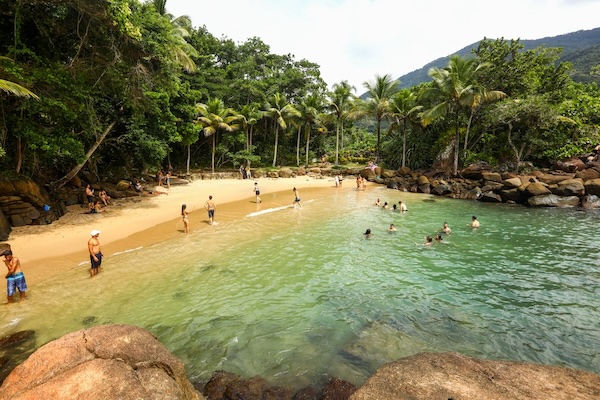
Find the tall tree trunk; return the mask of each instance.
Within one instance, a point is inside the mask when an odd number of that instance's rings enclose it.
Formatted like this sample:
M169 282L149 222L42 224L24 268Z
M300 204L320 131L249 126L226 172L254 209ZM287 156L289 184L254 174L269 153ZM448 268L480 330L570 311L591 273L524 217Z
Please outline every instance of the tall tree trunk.
M190 168L191 150L191 144L188 144L187 147L187 157L186 168L187 174L189 177L190 173Z
M16 163L16 174L19 174L22 166L23 155L22 144L22 139L20 135L18 135L17 138L17 146L16 153L17 151L16 158L17 156Z
M400 166L405 167L406 165L406 119L404 119L403 124L403 141L402 160L402 165Z
M273 160L272 167L275 167L276 165L277 158L278 142L278 131L279 133L278 125L276 125L275 132L275 138L274 151L274 155Z
M306 150L306 156L305 165L308 166L309 164L309 147L311 128L310 123L309 125L308 123L307 130L307 131Z
M339 152L340 132L340 121L338 117L338 121L336 125L336 146L335 161L335 165L338 166L339 164Z
M376 155L375 164L377 164L379 163L380 155L380 139L381 123L381 119L378 119L377 122L377 142Z
M301 130L302 126L301 125L298 127L297 140L297 147L296 151L297 161L297 166L299 166L299 160L300 148Z
M452 170L453 176L457 176L458 167L459 151L460 146L459 145L460 134L459 129L459 115L457 110L455 120L455 134L454 153L453 172Z
M58 180L51 183L49 187L53 190L59 189L76 176L104 140L111 131L116 124L116 120L109 124L109 125L102 134L98 137L96 141L87 152L85 157L83 161L77 165L63 177Z
M472 123L473 118L476 111L474 108L472 108L469 117L466 130L465 137L463 145L463 160L466 160L467 157L468 141L470 130Z
M217 132L215 132L212 136L212 172L214 175L215 171L215 161L216 143L216 136Z
M344 118L342 118L341 121L341 147L342 153L344 150Z

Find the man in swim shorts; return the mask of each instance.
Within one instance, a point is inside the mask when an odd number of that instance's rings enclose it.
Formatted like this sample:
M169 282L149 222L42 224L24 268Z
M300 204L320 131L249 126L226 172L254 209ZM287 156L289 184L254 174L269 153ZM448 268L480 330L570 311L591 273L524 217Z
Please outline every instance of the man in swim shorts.
M260 203L262 201L260 197L260 190L256 181L254 184L254 190L256 198L256 203Z
M25 293L27 290L27 286L25 278L20 266L20 260L16 257L14 257L11 250L6 250L3 254L5 258L4 259L8 272L5 277L7 280L7 299L8 303L13 303L13 296L18 288L20 296L19 302L26 298Z
M99 273L102 261L103 254L102 254L99 241L99 237L100 231L94 230L90 232L91 237L88 242L88 249L90 256L91 267L90 270L90 274L92 278Z
M301 205L299 192L295 186L293 189L293 190L295 198L293 204L293 208L297 208L296 207L297 204L299 208L302 208L302 205Z
M208 200L205 204L205 208L206 208L208 212L209 224L213 225L216 206L212 199L213 199L212 195L210 195Z

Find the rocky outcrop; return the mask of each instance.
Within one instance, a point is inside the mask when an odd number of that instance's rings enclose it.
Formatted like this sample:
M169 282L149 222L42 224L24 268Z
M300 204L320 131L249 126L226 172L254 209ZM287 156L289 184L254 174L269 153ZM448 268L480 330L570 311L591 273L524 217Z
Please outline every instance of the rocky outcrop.
M575 196L569 196L565 197L552 194L541 195L532 197L528 199L528 204L533 207L558 207L562 208L567 207L574 207L578 206L580 201L579 197Z
M199 400L204 398L187 380L182 362L174 356L149 332L141 328L127 325L104 325L78 331L66 335L41 347L22 364L14 369L0 388L0 398L8 400L27 399L87 399L91 400L168 399Z
M453 353L421 353L384 365L369 380L351 396L349 400L446 400L450 399L471 400L494 399L544 400L595 400L600 398L600 375L569 368L517 362L480 360Z
M0 180L0 206L7 222L13 227L35 224L35 225L48 224L54 221L60 216L64 214L59 207L55 207L46 190L30 179L23 179L21 180Z

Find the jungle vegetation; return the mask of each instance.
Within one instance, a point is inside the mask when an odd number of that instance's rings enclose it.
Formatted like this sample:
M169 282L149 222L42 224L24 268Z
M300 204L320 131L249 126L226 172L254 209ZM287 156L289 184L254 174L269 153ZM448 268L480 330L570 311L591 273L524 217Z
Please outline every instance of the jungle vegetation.
M369 91L364 99L356 97L356 89L343 80L328 87L320 76L319 65L306 59L297 60L290 54L273 54L268 45L256 36L238 44L225 37L216 38L204 26L194 27L189 17L169 15L167 1L110 0L0 0L0 168L5 175L26 175L59 187L84 168L105 177L120 178L130 173L152 172L172 164L178 171L230 169L246 163L255 167L298 166L324 161L337 165L375 160L390 170L403 166L419 169L444 166L456 173L464 165L480 160L515 171L523 161L546 167L556 159L589 152L600 140L600 91L596 83L574 82L571 63L560 61L562 49L543 47L525 50L520 40L482 40L469 56L452 56L446 66L429 69L431 81L404 89L387 75L368 79L360 90ZM598 73L600 61L593 56L588 57Z

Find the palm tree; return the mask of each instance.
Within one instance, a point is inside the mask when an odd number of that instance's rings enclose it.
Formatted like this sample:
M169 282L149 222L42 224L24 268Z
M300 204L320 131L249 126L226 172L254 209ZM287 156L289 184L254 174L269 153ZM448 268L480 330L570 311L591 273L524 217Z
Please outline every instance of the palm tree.
M212 173L215 173L215 156L217 135L220 130L231 132L239 129L239 125L233 123L237 121L238 117L233 109L225 107L224 102L220 99L216 98L216 99L209 100L207 104L197 104L197 111L199 115L198 122L202 124L205 137L212 136Z
M300 117L300 126L304 127L306 140L305 151L305 165L309 165L309 155L310 141L312 129L318 122L319 112L322 107L321 97L316 95L309 95L306 100L302 101L298 108L301 114ZM299 166L299 151L300 135L298 136L297 153L297 163Z
M287 100L284 95L278 92L274 94L270 100L266 105L266 115L274 121L275 129L274 157L272 166L275 167L277 160L278 143L279 133L279 128L286 129L288 120L293 117L299 117L300 113L294 106L287 102Z
M442 69L438 68L433 68L429 70L429 75L433 80L433 86L424 92L424 96L436 96L442 101L430 109L423 112L421 116L423 125L427 125L437 118L450 114L454 120L455 131L454 152L453 175L457 175L458 170L460 130L460 119L461 111L468 108L472 110L474 106L481 103L477 99L481 92L478 88L477 79L477 73L483 68L489 67L490 63L478 63L476 59L465 58L455 55L450 58L449 65Z
M367 91L368 98L361 106L355 116L365 115L369 115L375 118L377 123L377 142L375 163L378 163L380 159L381 125L382 120L388 116L390 111L390 100L395 93L399 91L399 80L393 80L389 74L381 76L376 75L374 82L364 82L363 84Z
M191 57L198 57L199 55L195 48L184 39L189 36L192 29L192 25L190 17L186 15L175 17L167 12L166 7L167 0L151 0L154 7L159 14L168 18L172 26L172 32L174 39L175 37L176 45L171 50L175 59L187 73L196 72L196 65Z
M356 90L356 88L348 83L349 82L345 80L337 84L333 84L333 90L330 94L329 104L332 109L336 119L336 147L335 166L339 164L340 133L341 130L341 147L343 152L344 146L343 134L344 130L344 122L350 109L353 97L352 92Z
M28 97L40 100L38 96L26 88L14 82L2 79L0 79L0 90L13 95L20 97ZM0 59L9 60L11 59L5 57L0 57Z
M390 115L394 121L390 129L394 129L402 132L403 137L402 138L402 167L406 167L406 140L408 128L407 124L416 124L419 119L419 114L423 107L416 104L417 98L414 92L404 89L395 94L392 98L390 104Z

